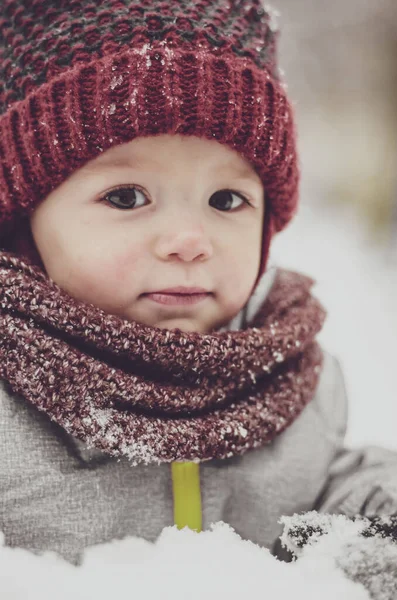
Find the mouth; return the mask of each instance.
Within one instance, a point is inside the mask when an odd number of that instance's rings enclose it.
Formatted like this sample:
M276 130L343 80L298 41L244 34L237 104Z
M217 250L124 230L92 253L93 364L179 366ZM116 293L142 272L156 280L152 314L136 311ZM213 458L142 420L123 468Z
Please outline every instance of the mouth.
M189 288L185 287L176 287L143 294L142 296L149 300L164 305L179 306L194 305L207 299L213 294L203 288L193 287Z

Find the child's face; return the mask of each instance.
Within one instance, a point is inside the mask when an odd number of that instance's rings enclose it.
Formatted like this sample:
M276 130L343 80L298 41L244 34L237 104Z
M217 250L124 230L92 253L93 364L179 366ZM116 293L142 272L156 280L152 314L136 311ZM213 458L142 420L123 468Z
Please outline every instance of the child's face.
M32 235L49 277L76 299L93 304L111 314L153 326L170 329L177 327L184 331L209 332L222 326L238 313L249 298L260 267L263 216L264 212L264 190L260 179L248 162L237 153L214 140L176 135L161 135L136 138L132 142L111 148L79 169L48 196L36 209L31 218ZM178 286L203 288L211 293L195 304L162 304L143 294ZM246 197L253 206L246 204L236 192Z

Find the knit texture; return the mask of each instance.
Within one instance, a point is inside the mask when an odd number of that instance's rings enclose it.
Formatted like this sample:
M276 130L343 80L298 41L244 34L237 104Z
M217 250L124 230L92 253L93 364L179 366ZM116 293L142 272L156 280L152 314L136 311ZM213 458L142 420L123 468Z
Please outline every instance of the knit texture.
M87 1L3 0L0 16L0 246L5 247L6 234L18 229L19 220L31 214L39 202L76 170L112 146L128 142L139 136L174 133L214 139L237 151L251 163L262 180L266 191L266 205L271 214L270 227L278 232L288 223L296 209L299 177L292 112L283 85L278 78L276 62L276 33L271 26L271 19L259 0L174 0L170 2L125 0Z
M314 395L323 361L322 351L315 340L326 314L320 304L309 292L314 281L302 275L279 270L270 292L254 318L243 330L203 334L155 328L108 314L93 305L75 300L45 276L39 268L29 265L11 253L1 252L0 260L0 378L8 381L14 392L19 393L75 437L114 456L126 456L134 463L156 463L186 460L200 461L237 455L270 442L294 421Z

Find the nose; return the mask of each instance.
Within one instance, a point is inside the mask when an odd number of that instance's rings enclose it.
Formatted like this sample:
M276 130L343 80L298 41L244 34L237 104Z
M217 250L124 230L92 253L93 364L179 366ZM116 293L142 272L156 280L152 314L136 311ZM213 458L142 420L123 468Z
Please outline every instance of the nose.
M198 224L189 224L185 223L180 225L172 231L168 231L157 239L155 250L156 256L162 260L168 260L173 258L177 258L184 262L199 261L203 261L212 256L213 251L212 244L207 234L204 232L203 227Z

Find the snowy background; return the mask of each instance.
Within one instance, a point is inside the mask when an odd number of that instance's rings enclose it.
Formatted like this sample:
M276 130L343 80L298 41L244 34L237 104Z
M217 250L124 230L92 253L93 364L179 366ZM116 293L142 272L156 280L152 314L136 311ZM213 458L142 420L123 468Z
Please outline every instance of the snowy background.
M317 282L314 292L328 311L328 318L319 338L325 348L337 356L344 370L349 402L350 414L346 441L350 446L372 443L397 449L397 378L397 257L390 246L372 241L359 213L349 206L334 208L328 205L320 207L304 205L293 224L275 238L271 259L273 263L297 270L309 275Z
M281 32L279 48L280 62L296 114L302 175L300 210L296 219L276 240L273 249L273 261L281 266L295 269L311 276L318 282L316 292L330 315L319 340L340 359L345 375L350 404L350 418L346 442L353 446L372 443L397 449L395 426L397 419L397 220L397 1L392 0L275 0L269 4L280 13L277 19Z

